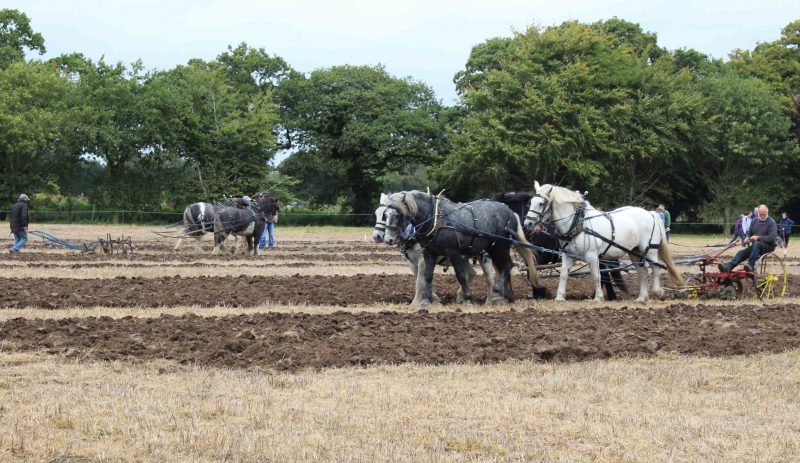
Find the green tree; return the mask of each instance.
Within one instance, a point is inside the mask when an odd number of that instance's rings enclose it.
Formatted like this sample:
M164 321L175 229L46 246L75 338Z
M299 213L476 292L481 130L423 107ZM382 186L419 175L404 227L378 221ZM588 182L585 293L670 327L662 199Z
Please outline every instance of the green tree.
M781 38L776 41L759 43L752 52L745 50L737 50L732 53L730 63L739 72L756 77L767 83L771 89L781 96L784 109L792 121L791 131L795 139L800 143L800 19L791 22L782 29Z
M169 135L164 139L164 147L184 161L185 172L193 179L183 185L185 193L197 198L212 199L234 194L252 194L265 188L266 180L271 168L269 164L277 150L277 108L269 91L255 92L252 86L238 78L241 74L228 72L230 65L224 66L217 62L207 62L192 59L187 65L156 74L150 83L160 94L161 132Z
M36 62L17 61L0 70L0 196L9 201L22 192L34 192L51 180L63 166L70 153L63 153L62 134L65 121L64 116L66 108L65 99L68 89L66 83L50 66Z
M741 77L732 72L728 72L701 80L700 87L706 96L706 112L704 116L712 127L713 149L710 156L696 159L696 166L703 175L703 184L708 186L711 196L705 208L705 217L712 219L723 219L729 224L737 212L749 210L760 203L779 205L785 203L795 178L785 175L788 170L787 166L797 161L799 155L797 146L789 135L790 121L783 112L780 100L765 83L755 78Z
M464 196L485 196L495 191L531 189L533 180L599 190L591 196L599 204L640 204L673 199L691 180L690 158L705 149L702 96L694 87L695 75L672 61L668 53L657 46L655 34L645 33L638 25L615 19L588 25L570 22L543 30L532 28L507 40L495 39L474 48L464 72L457 74L457 87L462 98L463 116L454 129L452 152L435 175L442 185Z
M353 212L362 213L373 211L380 189L382 176L388 172L401 170L412 162L432 163L446 144L440 120L441 107L430 89L422 83L390 76L382 66L338 66L328 69L316 70L307 78L298 76L283 83L275 92L285 111L286 124L294 131L291 135L299 162L293 160L286 166L302 164L290 173L306 183L307 179L301 176L306 162L321 165L340 175L342 188L341 194L345 196Z
M32 51L38 51L40 55L46 52L43 38L41 34L34 32L30 25L30 19L23 13L14 9L0 9L0 69L6 68L12 63L20 61L24 61L26 49Z

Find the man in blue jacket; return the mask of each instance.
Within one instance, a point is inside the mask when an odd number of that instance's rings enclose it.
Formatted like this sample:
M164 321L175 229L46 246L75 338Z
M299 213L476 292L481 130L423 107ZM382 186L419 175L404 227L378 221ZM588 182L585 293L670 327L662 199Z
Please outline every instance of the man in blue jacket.
M9 251L13 254L18 253L25 245L27 241L27 228L29 224L29 206L30 198L25 194L21 194L17 202L12 207L10 213L10 228L15 237L15 243Z
M769 215L767 206L763 204L757 208L758 216L751 221L747 235L747 240L751 246L738 252L730 262L718 265L721 272L729 272L745 259L749 261L742 266L747 272L752 272L755 267L756 260L762 255L774 251L777 241L777 224Z

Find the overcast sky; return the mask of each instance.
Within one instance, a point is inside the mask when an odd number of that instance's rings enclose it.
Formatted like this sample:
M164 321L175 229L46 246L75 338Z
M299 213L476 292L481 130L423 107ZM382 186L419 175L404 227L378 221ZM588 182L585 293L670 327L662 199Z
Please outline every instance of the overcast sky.
M508 36L531 25L548 26L571 20L590 22L615 16L640 24L644 30L657 33L659 44L669 49L692 48L722 59L735 48L751 49L759 42L775 41L786 24L800 17L799 0L657 0L582 0L578 1L500 0L487 1L421 0L385 1L375 0L75 0L4 0L0 7L22 10L31 20L33 29L44 36L48 57L78 51L97 61L103 55L107 62L130 63L140 58L147 68L169 69L192 58L213 59L229 46L243 42L282 57L294 68L304 72L340 64L363 65L384 64L388 71L398 77L410 76L431 86L444 104L452 104L456 97L452 80L454 74L463 68L472 46L492 37Z

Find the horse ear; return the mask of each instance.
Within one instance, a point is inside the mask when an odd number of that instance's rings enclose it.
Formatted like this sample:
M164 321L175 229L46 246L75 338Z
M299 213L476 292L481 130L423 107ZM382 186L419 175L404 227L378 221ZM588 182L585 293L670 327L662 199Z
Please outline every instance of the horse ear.
M388 195L384 193L381 193L380 200L379 204L384 205L385 205L388 200Z
M538 194L540 191L541 187L538 181L535 181L534 186L534 191Z

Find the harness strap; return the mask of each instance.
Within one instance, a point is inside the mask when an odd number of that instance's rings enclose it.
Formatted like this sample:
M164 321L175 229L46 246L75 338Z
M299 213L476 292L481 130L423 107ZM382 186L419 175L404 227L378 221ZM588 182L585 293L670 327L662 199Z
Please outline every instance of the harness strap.
M613 219L610 214L606 213L602 214L608 219L611 227L611 239L606 248L600 256L602 256L606 254L610 250L612 246L611 242L613 242L615 238L615 226L613 220Z

